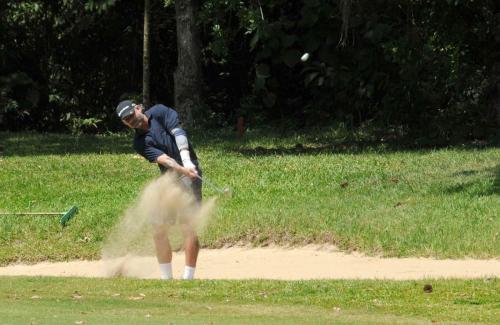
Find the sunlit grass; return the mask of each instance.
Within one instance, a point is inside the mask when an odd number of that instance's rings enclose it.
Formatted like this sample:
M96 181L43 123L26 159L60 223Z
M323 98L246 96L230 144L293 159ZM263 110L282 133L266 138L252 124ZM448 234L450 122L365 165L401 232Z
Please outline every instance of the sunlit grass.
M499 280L475 280L403 281L173 281L114 279L50 278L34 278L16 277L0 279L0 313L7 324L24 324L28 323L45 324L63 323L98 324L136 324L141 323L164 324L169 323L182 324L186 323L291 324L391 324L468 323L496 323L500 316L500 306L498 302ZM423 291L424 284L433 284L433 289L430 294Z
M194 133L191 137L201 161L205 177L222 187L229 186L234 191L231 198L222 196L215 216L202 236L202 245L212 247L244 242L256 245L322 243L334 244L345 250L357 250L372 254L396 256L476 257L481 258L498 257L500 252L500 164L500 150L494 147L484 148L463 147L417 150L350 142L334 131L284 136L251 132L242 140L229 133L212 134ZM98 258L101 246L111 227L135 198L145 183L158 175L157 167L131 152L130 135L87 136L15 134L3 134L0 138L4 151L0 159L0 211L64 211L75 204L81 210L65 229L52 217L0 217L0 264L19 261L61 260L79 258ZM205 187L204 196L218 195L209 187Z

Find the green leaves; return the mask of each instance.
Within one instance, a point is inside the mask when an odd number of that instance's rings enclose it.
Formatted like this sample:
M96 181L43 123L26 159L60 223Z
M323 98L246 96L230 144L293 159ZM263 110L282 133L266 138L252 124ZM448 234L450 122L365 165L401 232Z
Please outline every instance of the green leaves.
M302 54L301 52L295 49L291 49L289 50L285 50L285 51L282 56L282 59L285 64L289 67L291 68L295 66L300 60L300 58Z
M107 10L114 5L117 0L87 0L85 3L85 10L90 11L96 11L99 13L101 13Z
M277 97L274 93L270 92L266 92L263 97L263 101L266 107L271 108L269 107L273 107L276 103Z
M260 36L258 31L257 30L251 40L249 45L250 45L251 50L254 50L258 42L259 42Z
M302 71L305 76L304 81L306 86L316 86L320 87L325 86L329 86L329 87L333 86L335 74L334 76L334 68L323 63L314 63Z
M290 34L292 35L287 34L283 34L281 40L282 47L287 48L291 46L297 41L298 37L296 35Z
M494 1L451 0L407 1L321 1L317 0L293 1L277 0L269 1L212 0L203 2L197 18L202 37L202 63L205 71L207 114L222 124L229 123L227 118L246 110L239 103L252 102L252 111L267 117L297 118L301 123L306 112L312 121L325 121L334 116L358 125L366 121L377 121L384 125L398 125L406 132L421 132L447 141L453 133L460 133L466 138L475 137L475 131L496 121L490 110L498 72L500 32L500 17ZM101 131L120 128L109 109L124 93L140 93L143 1L127 2L113 0L58 0L54 1L0 1L3 18L0 22L0 75L5 76L15 72L24 73L33 81L33 86L10 84L1 86L0 111L21 112L30 128L61 130L60 118L70 111L75 116L103 119ZM171 80L177 61L174 0L153 1L151 36L155 44L152 56L152 96L172 104L174 96ZM345 19L342 3L351 3L347 30L341 28ZM0 128L14 126L18 116L3 117ZM300 57L305 51L312 55L307 62L299 62ZM338 46L341 33L346 41L344 48Z
M262 78L268 78L270 75L270 69L268 65L266 64L258 64L256 67L256 73L257 77Z
M299 26L305 28L314 26L314 24L318 22L319 17L317 13L317 9L312 8L308 7L302 7L304 8L301 10L301 14L302 18L299 22Z

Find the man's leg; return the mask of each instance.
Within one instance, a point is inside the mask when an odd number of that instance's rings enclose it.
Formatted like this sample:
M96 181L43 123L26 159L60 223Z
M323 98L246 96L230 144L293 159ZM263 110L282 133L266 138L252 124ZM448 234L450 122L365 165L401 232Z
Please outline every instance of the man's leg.
M199 248L199 244L198 237L195 232L193 228L190 224L181 224L181 227L184 239L185 257L185 268L184 272L183 279L191 279L194 277L194 273L198 256Z
M194 215L190 215L182 222L181 220L181 229L184 237L185 259L185 271L184 269L183 279L193 279L199 251L199 241L193 225L194 220L190 219ZM180 179L192 192L196 201L196 205L201 204L202 198L202 186L201 179L192 180L186 177ZM196 162L198 173L202 177L202 172L199 166L198 162Z
M160 270L160 277L163 279L172 279L172 264L171 266L172 258L172 252L168 237L168 226L163 224L159 225L154 225L154 240L156 251L157 259L159 264Z

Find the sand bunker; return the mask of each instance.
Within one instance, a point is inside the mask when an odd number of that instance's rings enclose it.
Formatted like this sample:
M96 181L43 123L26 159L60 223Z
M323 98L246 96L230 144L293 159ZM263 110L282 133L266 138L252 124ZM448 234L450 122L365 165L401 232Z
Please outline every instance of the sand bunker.
M270 279L291 280L314 279L390 279L399 280L433 278L471 278L500 277L500 261L495 259L489 260L440 260L420 258L388 258L370 257L359 254L348 254L338 251L335 247L309 246L300 248L248 248L236 247L224 249L204 249L200 252L196 274L197 279ZM128 209L111 231L103 247L101 261L77 261L57 263L42 263L34 265L14 265L0 268L0 276L4 275L105 277L120 276L139 278L159 278L158 264L154 255L151 217L162 219L192 217L197 231L201 232L209 220L215 201L210 199L201 205L194 204L194 199L173 174L168 174L154 180L146 186L136 203ZM180 278L184 262L184 254L176 251L173 255L173 264L174 278ZM170 237L174 248L179 248L181 241L175 234L175 227L171 227Z
M458 260L439 260L423 258L389 258L369 257L358 254L347 254L339 251L332 247L309 246L300 248L246 248L204 249L200 251L196 275L197 279L270 279L291 280L314 279L385 279L402 280L432 278L459 278L468 279L475 278L500 277L500 260L474 260L470 259ZM0 268L0 275L59 276L108 277L109 263L116 263L115 267L120 265L123 276L138 278L159 278L158 266L155 257L126 256L115 260L99 261L79 261L56 263L42 263L34 265L14 265ZM184 257L182 252L176 252L173 258L174 278L181 278Z

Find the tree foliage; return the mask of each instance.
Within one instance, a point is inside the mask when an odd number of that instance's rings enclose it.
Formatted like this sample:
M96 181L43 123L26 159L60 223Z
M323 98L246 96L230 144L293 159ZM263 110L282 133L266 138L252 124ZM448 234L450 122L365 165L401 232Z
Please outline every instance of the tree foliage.
M245 116L253 123L287 122L296 126L340 122L355 126L370 124L401 134L422 134L445 139L455 136L484 137L500 113L492 109L492 103L500 101L500 6L495 0L417 0L399 1L377 0L347 0L261 1L205 0L195 19L201 29L205 108L200 114L205 124L216 126L232 125L238 116ZM140 96L142 75L142 1L123 0L81 1L65 0L5 1L0 4L0 124L11 129L40 129L59 130L78 127L100 130L113 130L118 126L111 109L124 96ZM153 102L173 103L173 74L176 68L175 11L171 1L151 0L151 94ZM309 60L303 63L299 58L306 52L310 54Z

